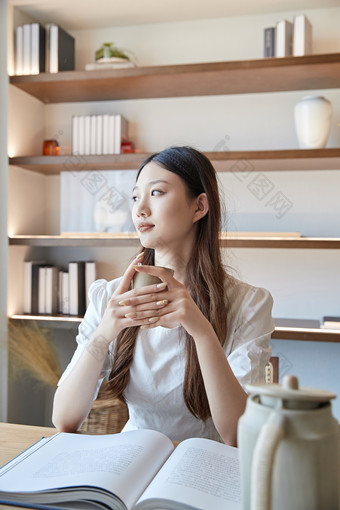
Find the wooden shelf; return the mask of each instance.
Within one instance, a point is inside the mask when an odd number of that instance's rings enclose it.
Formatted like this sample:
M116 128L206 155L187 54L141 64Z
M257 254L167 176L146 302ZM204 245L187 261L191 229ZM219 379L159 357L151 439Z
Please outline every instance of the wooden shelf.
M273 339L294 340L314 341L331 342L340 342L340 330L332 330L317 328L304 328L282 327L276 327L272 337ZM35 320L43 326L52 327L66 327L71 324L77 325L82 321L82 317L56 315L58 316L31 315L18 314L11 316L11 320L28 320L26 321Z
M137 169L150 153L131 153L129 154L89 156L91 155L77 156L72 155L56 156L22 156L9 158L9 164L40 173L48 175L56 175L63 171L70 171L75 172L80 171L120 169L118 170L131 169Z
M113 234L105 235L97 234L85 235L50 236L40 235L14 235L9 237L9 245L14 246L19 246L54 247L59 246L64 247L71 246L86 247L113 246L117 247L122 246L139 246L139 240L137 234ZM269 236L257 236L246 235L244 236L240 233L236 235L221 235L221 246L224 248L261 248L284 249L340 249L340 238L287 237L278 235L277 237Z
M236 61L132 68L116 70L86 71L72 71L53 74L45 73L27 76L10 76L10 83L45 103L55 103L89 101L124 100L130 99L198 96L304 90L340 88L340 53L297 57L273 58Z
M326 149L308 149L253 151L205 152L206 156L211 160L216 170L220 172L237 172L242 171L243 166L237 163L245 160L253 162L254 171L321 170L340 170L340 148L330 148ZM61 156L23 156L9 158L9 164L47 175L55 175L63 171L84 171L118 169L137 169L141 164L151 153L133 153L120 155L76 156L69 155Z
M71 246L82 247L115 246L113 247L126 246L136 246L140 243L138 237L136 233L130 234L91 235L93 234L85 235L54 235L50 236L44 235L15 235L9 237L9 245L33 246L38 247L67 247Z
M335 342L340 343L340 330L336 330L317 328L305 328L283 327L276 327L274 332L272 335L272 339L295 340L312 341Z
M37 321L38 325L44 328L72 329L78 328L78 324L79 325L83 319L83 317L58 315L53 316L20 314L16 314L8 318L12 321Z

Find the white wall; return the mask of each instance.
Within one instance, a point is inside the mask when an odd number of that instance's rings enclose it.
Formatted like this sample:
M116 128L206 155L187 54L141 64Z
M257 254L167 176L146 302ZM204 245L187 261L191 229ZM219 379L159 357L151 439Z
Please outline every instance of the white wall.
M202 150L213 150L218 146L225 150L289 149L298 147L294 129L293 114L294 106L305 94L324 94L333 104L333 119L327 147L340 147L340 90L314 91L185 98L48 105L44 107L45 130L41 138L57 137L65 154L70 150L71 136L71 118L73 114L114 112L124 114L130 123L130 136L140 151L156 151L173 144L190 144ZM93 61L95 50L104 42L113 41L119 46L130 50L136 55L139 65L153 65L261 58L263 49L263 29L282 19L292 19L297 12L283 12L274 14L177 23L167 23L75 32L77 53L77 69L83 69L86 63ZM340 315L340 252L336 250L257 250L243 249L225 253L226 258L238 271L240 277L254 284L268 288L274 296L274 316L280 317L321 319L323 315ZM337 195L340 185L340 171L323 171L271 172L265 174L271 182L274 190L283 192L293 205L281 219L276 217L274 210L254 197L248 187L249 181L240 181L232 174L220 174L229 213L229 230L300 231L303 236L339 236L340 202ZM288 366L300 379L302 384L322 387L340 393L340 382L336 374L340 351L340 344L327 344L308 342L273 341L274 352L280 354L284 374ZM340 39L339 26L340 8L305 11L313 26L313 53L340 52ZM101 275L119 276L133 251L130 247L112 250L104 249L93 250L102 260ZM47 203L53 204L44 228L46 232L58 233L58 220L56 212L58 185L58 177L47 177L46 182ZM88 251L63 250L65 260L69 255L86 256ZM260 174L255 164L249 180ZM333 408L340 419L339 400ZM48 256L58 258L59 249Z
M81 30L72 32L76 39L76 64L78 69L84 69L85 64L93 60L95 50L99 48L102 42L114 42L117 46L131 51L137 58L138 64L142 66L149 65L173 64L263 58L263 28L274 26L276 22L282 19L292 20L294 15L301 14L306 14L313 25L313 53L340 52L339 29L338 31L340 8L331 9L311 9L302 13L298 11L248 16L239 16L224 18L159 24L109 28L94 31L90 30Z

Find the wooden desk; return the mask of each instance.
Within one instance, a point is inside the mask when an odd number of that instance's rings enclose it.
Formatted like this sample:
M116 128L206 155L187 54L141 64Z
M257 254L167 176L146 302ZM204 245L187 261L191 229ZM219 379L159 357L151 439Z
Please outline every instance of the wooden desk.
M0 466L3 465L44 436L49 437L57 432L55 428L21 425L16 424L0 423Z
M56 429L54 428L14 424L0 423L0 466L5 464L37 441L43 436L48 437L56 433ZM0 505L0 510L14 510L19 507Z

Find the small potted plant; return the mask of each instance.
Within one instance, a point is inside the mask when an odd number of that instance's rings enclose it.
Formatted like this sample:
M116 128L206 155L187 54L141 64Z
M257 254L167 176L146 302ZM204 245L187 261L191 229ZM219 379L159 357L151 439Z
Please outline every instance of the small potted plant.
M130 57L121 49L117 48L113 42L109 42L107 43L103 43L101 47L95 52L95 57L96 63L103 61L107 62L110 61L115 61L123 59L129 61Z

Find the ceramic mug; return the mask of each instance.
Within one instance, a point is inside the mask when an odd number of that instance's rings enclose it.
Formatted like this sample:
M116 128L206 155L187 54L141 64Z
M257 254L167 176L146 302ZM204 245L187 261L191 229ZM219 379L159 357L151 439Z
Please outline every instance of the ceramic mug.
M132 283L132 287L134 288L138 288L149 285L155 284L162 283L162 280L157 277L156 276L140 272L136 272L133 278ZM174 270L166 267L156 266L154 267L159 267L163 269L166 269L173 277L174 271Z

